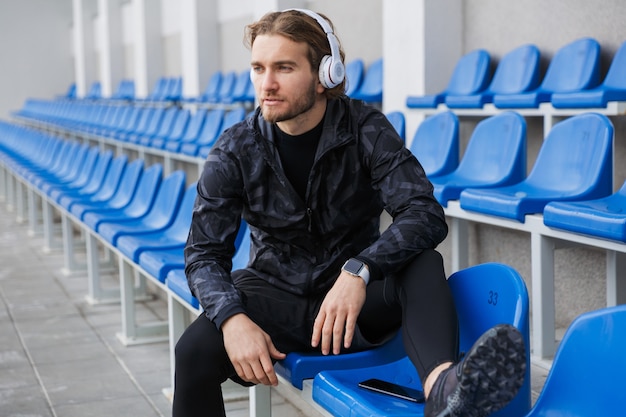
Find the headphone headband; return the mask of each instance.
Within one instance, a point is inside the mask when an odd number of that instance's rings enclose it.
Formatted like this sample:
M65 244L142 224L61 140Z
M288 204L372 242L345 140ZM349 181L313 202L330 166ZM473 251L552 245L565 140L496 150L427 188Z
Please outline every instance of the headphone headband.
M320 81L325 88L333 88L340 84L344 80L345 74L345 69L341 59L339 43L328 21L318 14L308 9L293 8L282 11L296 11L307 15L315 20L323 30L327 37L331 52L331 56L325 55L320 62L319 75Z

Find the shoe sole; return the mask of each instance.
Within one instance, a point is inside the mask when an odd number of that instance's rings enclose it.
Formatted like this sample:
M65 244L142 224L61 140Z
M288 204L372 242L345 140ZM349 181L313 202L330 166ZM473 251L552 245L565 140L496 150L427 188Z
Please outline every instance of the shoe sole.
M448 397L448 407L439 417L485 417L507 405L517 394L524 381L526 370L526 355L525 344L522 336L516 328L510 325L498 325L488 331L480 337L464 358L459 379L457 390Z

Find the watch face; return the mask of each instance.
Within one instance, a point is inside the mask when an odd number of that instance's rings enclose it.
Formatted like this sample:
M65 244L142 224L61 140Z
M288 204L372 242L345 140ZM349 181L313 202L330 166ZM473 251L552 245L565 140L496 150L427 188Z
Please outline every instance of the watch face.
M346 271L352 274L357 275L359 275L358 274L362 268L363 264L361 261L354 259L349 259L345 264L343 268Z

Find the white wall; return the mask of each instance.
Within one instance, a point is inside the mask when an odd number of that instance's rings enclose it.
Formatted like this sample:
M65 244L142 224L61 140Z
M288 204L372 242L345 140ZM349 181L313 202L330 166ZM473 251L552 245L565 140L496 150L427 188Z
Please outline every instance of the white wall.
M21 1L0 1L0 49L2 53L0 71L0 118L6 119L11 111L19 109L27 97L52 97L58 94L64 94L74 79L70 45L71 35L70 27L71 21L71 0L32 0L27 2Z

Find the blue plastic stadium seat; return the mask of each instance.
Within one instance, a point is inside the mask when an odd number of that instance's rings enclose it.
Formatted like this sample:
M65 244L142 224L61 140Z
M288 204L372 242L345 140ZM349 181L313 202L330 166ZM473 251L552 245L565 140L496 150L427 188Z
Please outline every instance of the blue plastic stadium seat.
M555 125L544 140L531 172L525 180L515 185L490 189L466 189L460 195L460 205L464 209L517 220L524 223L525 214L541 213L545 205L552 201L584 200L605 197L612 193L613 126L606 116L593 113L586 113L565 120Z
M197 135L195 140L191 140L181 144L179 151L184 154L196 156L200 147L205 146L212 146L215 141L221 132L225 113L224 109L210 109L206 114L204 123L202 129Z
M143 216L136 218L129 218L112 221L101 221L96 230L100 237L113 245L117 245L117 241L120 236L131 234L144 234L166 229L174 220L184 192L184 187L186 179L186 175L184 171L180 170L174 172L165 178L160 185L150 210Z
M354 59L346 64L345 68L346 86L346 95L351 97L356 91L358 91L362 83L365 70L365 67L362 59Z
M232 96L236 81L237 75L235 71L231 71L223 74L220 83L218 92L216 97L207 97L207 103L228 103L232 101Z
M544 222L547 226L592 236L619 241L626 242L626 181L616 193L607 197L591 200L567 202L550 202L544 207L543 216Z
M144 170L140 178L132 198L128 204L117 210L109 210L101 211L91 210L85 213L82 218L83 224L95 231L101 223L106 221L111 222L127 219L139 218L145 215L151 208L157 191L161 183L162 179L163 167L159 164L154 164Z
M92 195L85 191L84 197L66 195L61 197L58 201L59 205L63 207L68 211L71 211L71 207L75 204L81 203L94 204L103 204L114 196L118 187L127 163L128 157L127 155L121 155L112 160L101 184Z
M381 58L373 62L368 66L359 89L355 91L350 96L355 99L359 99L369 103L382 103L383 93L383 59Z
M119 182L119 186L116 187L115 194L109 199L103 202L97 201L88 201L76 202L70 206L70 214L80 220L82 220L85 213L92 211L102 213L102 212L120 210L127 206L131 202L143 170L144 161L141 159L137 159L127 165Z
M452 172L457 168L459 161L459 121L457 116L453 112L445 111L436 114L425 119L417 128L409 149L416 157L421 164L427 176L441 176Z
M95 81L91 84L90 88L85 96L86 99L100 99L102 98L101 89L101 84L99 81Z
M181 141L185 132L190 119L191 114L188 109L178 109L174 114L173 119L171 122L171 127L168 133L158 134L154 137L150 139L141 141L141 145L150 146L159 149L163 149L168 142L172 142L176 143Z
M178 152L183 145L196 141L202 131L205 121L207 110L205 109L196 109L195 113L190 117L183 134L179 140L173 140L171 137L164 143L163 148L168 151L173 152Z
M612 101L626 101L626 41L620 47L613 58L611 64L604 80L598 87L579 91L559 93L554 93L551 98L552 105L556 108L605 108Z
M147 107L141 109L140 114L135 126L131 130L120 132L120 134L116 136L117 139L129 142L133 142L140 137L153 134L157 131L162 117L165 110L164 108Z
M490 54L485 50L481 49L477 49L461 57L455 66L454 70L445 90L437 94L426 95L422 96L411 96L407 97L406 104L407 108L435 108L440 104L444 102L447 95L469 95L476 94L483 91L488 85L490 80Z
M551 60L544 78L540 85L537 89L518 94L496 94L493 99L494 105L499 108L537 108L543 102L549 102L553 93L573 92L596 87L600 80L600 44L593 38L583 38L572 42L560 48Z
M122 235L117 239L116 248L131 260L136 263L141 252L154 249L163 249L184 248L187 239L189 228L191 224L193 206L196 198L196 184L194 183L188 187L176 211L174 219L170 225L164 229L139 234L135 233Z
M200 309L199 302L195 296L191 293L184 269L172 269L167 273L166 280L166 284L169 290L177 295L194 308Z
M141 136L138 135L129 137L129 142L140 144L146 146L150 145L151 140L157 138L163 138L169 136L177 116L181 110L174 106L165 109L160 120L160 121L152 123L153 129L150 129L145 135Z
M524 337L526 343L527 353L529 348L529 303L527 289L521 276L512 268L502 264L491 263L474 266L454 273L448 280L454 299L459 319L460 337L460 352L466 352L485 331L498 324L506 323L511 324L518 328ZM358 387L358 383L369 378L376 378L420 390L422 386L417 372L406 355L402 359L385 365L347 370L324 370L315 377L313 384L313 399L336 417L369 417L376 416L397 417L422 416L424 405L365 390ZM531 406L530 369L530 354L527 354L527 369L525 381L517 396L504 408L491 416L500 416L518 417L526 415Z
M250 100L248 94L249 89L251 84L252 84L249 70L244 70L238 74L236 81L233 88L231 96L224 98L223 102L226 104L233 103L242 103Z
M222 71L216 71L211 75L205 88L198 100L198 101L203 102L217 102L221 83L222 79Z
M447 94L445 98L445 104L450 108L482 108L484 104L493 102L493 96L496 94L517 94L532 90L538 87L540 79L540 51L535 45L527 44L516 48L503 56L498 65L490 84L484 91L473 94Z
M184 269L170 269L167 274L165 283L168 289L180 297L194 308L199 308L199 302L192 294L188 284ZM242 269L246 267L249 259L250 243L250 238L249 229L243 220L235 243L236 251L233 259L232 270Z
M169 79L168 88L165 95L165 101L180 101L182 97L183 85L183 81L182 77L173 77Z
M406 120L403 112L399 111L393 111L386 113L386 117L395 129L398 134L404 143L406 140Z
M626 305L621 305L582 314L573 321L567 330L558 348L543 388L528 417L563 416L620 416L624 414L624 404L626 400L626 392L623 388L623 378L626 373L626 362L623 357L626 346L626 334L623 330L626 326Z
M232 126L237 123L243 121L246 115L245 109L242 107L233 109L224 114L223 121L221 125L219 133L215 136L212 142L203 144L197 148L197 156L204 157L205 159L213 145L218 138L224 131Z
M185 265L183 247L177 247L175 248L161 249L147 250L140 253L138 262L139 266L151 276L163 283L165 283L168 273L173 270L178 269L184 269Z
M64 186L58 186L47 189L46 194L53 200L58 202L62 196L77 196L91 194L95 193L98 189L103 179L112 158L112 151L109 150L102 153L98 151L93 159L89 157L94 154L90 152L82 165L84 170L78 178L71 183Z
M523 117L515 112L504 112L480 121L470 137L465 153L458 166L453 172L439 176L429 176L430 180L433 184L435 197L445 208L448 201L458 199L462 191L467 188L486 188L514 184L524 179L526 172L526 123Z

